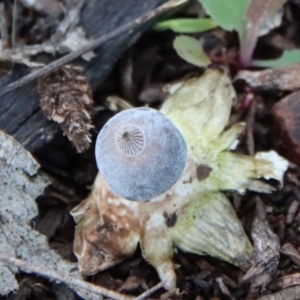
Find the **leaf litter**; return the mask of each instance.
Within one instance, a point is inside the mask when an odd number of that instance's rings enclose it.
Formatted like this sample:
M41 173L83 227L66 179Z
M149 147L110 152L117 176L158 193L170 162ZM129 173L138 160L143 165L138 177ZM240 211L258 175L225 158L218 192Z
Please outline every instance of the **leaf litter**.
M260 221L264 233L269 235L268 241L273 243L275 257L277 260L278 255L275 241L276 237L272 236L269 230L279 237L282 245L280 252L281 254L278 267L276 267L276 262L268 264L268 260L263 263L262 256L257 259L258 268L252 281L258 285L255 291L249 289L249 284L240 285L238 279L243 274L234 267L211 258L183 254L179 253L174 258L177 263L178 286L181 292L165 295L172 299L181 299L186 296L207 298L216 297L223 299L230 296L239 299L245 299L248 290L248 296L254 295L260 299L296 299L299 292L299 287L288 286L293 282L297 282L297 274L295 270L299 263L299 253L298 248L300 244L297 235L297 228L300 217L294 201L298 201L294 194L287 193L286 189L287 183L299 192L299 171L297 166L292 165L287 173L283 188L270 197L261 197L264 203L268 205L264 217ZM283 71L276 69L259 72L275 72L265 76L261 83L257 80L258 84L257 88L253 85L255 96L260 95L264 101L266 113L261 117L258 110L255 114L252 128L254 140L254 150L275 147L272 139L267 146L260 139L267 129L268 137L273 136L269 131L269 119L267 110L282 98L282 92L298 90L297 76L293 72L298 69L296 64L291 69L287 69L282 73L275 73ZM134 62L134 69L133 74L135 82L162 85L163 81L170 82L196 71L176 58L170 48L166 56L166 46L169 42L167 37L165 42L151 42L150 46L160 47L157 43L163 44L164 51L159 52L160 56L139 57L139 64ZM134 259L128 261L129 265L121 265L112 270L102 272L93 278L95 283L105 286L104 276L108 276L111 281L111 288L115 290L121 287L128 278L129 286L135 294L134 288L139 289L143 281L149 286L158 281L152 269L140 261L136 264L132 262L141 256L137 253ZM241 207L239 215L247 232L251 230L254 200L250 195L245 195L241 200ZM100 110L95 122L98 129L100 125L110 112ZM262 283L270 280L270 276L260 277L269 267L271 271L278 270L269 284ZM143 74L149 60L155 67L148 69L149 73L147 80L143 75L139 76L136 74ZM117 91L123 96L116 86L114 80L109 78L106 83L112 87L113 93ZM134 276L131 284L129 279L132 272L136 272L138 270L138 276L141 280L139 286ZM164 94L160 94L151 104L155 106L163 101ZM237 151L245 152L243 136L241 136L242 145L238 147ZM102 96L95 98L96 105L103 105ZM39 213L36 208L34 213L28 218L27 222ZM239 114L239 118L245 118L233 108L233 116ZM57 234L50 230L45 235L52 236ZM10 266L9 270L11 278L15 269ZM101 87L105 94L112 94L107 92L107 87ZM43 192L41 187L39 192L34 195L33 199ZM230 277L228 281L224 280L224 274ZM272 91L268 98L264 93ZM45 223L50 214L45 214ZM209 37L214 36L215 32L211 32ZM142 84L136 84L141 87L147 86ZM147 39L151 39L151 35L147 35ZM237 90L241 88L237 82ZM141 49L141 43L136 48ZM248 83L251 87L251 77ZM263 280L259 282L256 276ZM179 259L181 255L186 259ZM270 257L266 252L266 258ZM46 245L49 243L44 239ZM161 38L161 33L157 34ZM271 80L267 80L270 75ZM55 224L54 228L59 228ZM139 92L143 91L142 87Z
M0 295L6 295L18 289L19 285L14 275L19 272L18 268L25 272L34 273L67 284L83 297L87 299L99 299L99 295L106 295L115 299L127 299L121 295L95 286L84 282L78 268L76 263L69 262L63 259L54 251L49 248L48 242L46 236L33 229L34 224L31 220L38 214L38 210L35 199L42 194L46 186L50 184L48 177L40 171L40 166L26 150L17 142L11 137L0 131L0 185L1 189L0 206L1 223L0 232L0 274L1 278L0 287Z
M57 254L49 248L46 237L33 229L30 225L31 220L38 214L38 211L35 199L42 194L44 189L50 182L46 175L40 172L40 168L38 164L26 150L10 136L0 132L0 159L1 171L0 175L1 198L0 213L1 217L0 238L1 242L0 246L1 264L0 270L2 279L0 285L0 294L5 295L12 291L18 289L18 284L15 278L18 269L9 265L4 264L4 257L21 259L38 266L46 266L54 271L80 278L80 274L75 264L65 261Z
M266 219L266 211L263 203L261 199L257 198L256 203L256 214L253 222L251 234L253 240L254 246L254 258L253 267L243 276L242 281L251 281L252 288L259 286L263 286L269 283L273 278L277 270L278 265L279 261L279 251L280 249L279 238L271 229Z
M236 80L243 80L250 86L254 89L263 91L274 90L291 91L295 91L300 88L300 64L295 64L285 67L272 69L262 70L257 71L243 70L239 71L235 79Z

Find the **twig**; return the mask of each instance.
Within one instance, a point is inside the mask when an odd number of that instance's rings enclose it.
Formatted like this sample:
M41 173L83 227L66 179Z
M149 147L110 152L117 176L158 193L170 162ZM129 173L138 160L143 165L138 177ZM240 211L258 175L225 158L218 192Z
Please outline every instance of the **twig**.
M253 98L253 100L250 107L249 108L246 119L246 143L249 155L254 157L255 151L254 139L253 132L253 128L255 120L256 104L255 100Z
M12 46L14 46L16 41L16 35L17 27L16 29L17 11L17 5L18 0L14 0L13 8L12 25L12 32L11 37L12 41L11 42Z
M30 273L34 273L47 278L64 283L71 287L75 287L87 290L96 294L113 299L118 300L130 300L134 298L127 296L121 294L92 284L79 279L74 278L68 275L61 274L53 270L47 269L43 267L34 265L26 261L19 259L14 258L10 256L0 253L0 261L8 265L12 265Z
M8 256L4 254L0 253L0 261L8 265L12 265L30 273L34 273L47 278L64 283L71 287L75 287L87 290L96 294L113 299L118 300L132 300L132 297L123 295L119 293L101 287L67 275L61 274L53 270L48 269L38 266L32 264L26 261ZM161 282L145 292L133 300L142 300L144 299L156 291L164 286L162 282Z
M0 97L1 96L32 81L57 69L63 65L68 63L86 53L98 47L105 42L117 36L134 28L135 26L140 25L145 23L154 17L170 9L186 2L188 0L171 0L166 3L136 19L98 38L83 46L79 49L67 55L66 55L36 71L31 73L16 81L4 87L0 93Z
M163 282L160 282L160 283L156 285L150 289L140 295L136 298L133 300L142 300L149 296L156 291L161 288L165 286L164 285Z
M0 30L2 42L2 51L10 46L9 36L8 29L8 17L6 11L5 6L3 2L1 2L0 5Z

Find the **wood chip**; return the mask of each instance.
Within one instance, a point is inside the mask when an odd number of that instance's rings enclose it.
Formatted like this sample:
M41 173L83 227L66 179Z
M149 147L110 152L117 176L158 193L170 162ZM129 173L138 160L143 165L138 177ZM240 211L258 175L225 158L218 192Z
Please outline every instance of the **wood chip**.
M243 70L239 72L235 80L240 79L245 80L252 88L262 90L277 90L294 91L300 88L300 64L295 64L284 68L271 69L260 71L253 71Z
M299 125L300 115L300 90L289 95L281 100L274 106L272 110L273 122L273 131L274 141L282 152L282 154L292 162L300 165L300 129Z
M288 209L286 220L286 224L288 225L292 223L297 212L299 208L299 202L297 200L293 200Z
M283 245L281 249L281 253L282 253L287 256L299 267L300 267L300 252L293 246L289 243L284 245Z
M258 300L297 300L299 299L300 291L300 286L294 286L296 287L291 287L283 290L277 293L272 294L258 298Z
M273 281L268 285L269 288L274 289L284 289L288 287L296 285L300 285L300 273L295 273L295 274L284 276Z
M256 215L253 222L251 235L254 242L254 264L252 268L243 276L242 281L247 281L251 280L252 287L255 287L264 285L271 281L277 269L279 261L279 251L280 247L279 242L279 238L271 229L266 218L266 212L265 207L261 199L257 197Z

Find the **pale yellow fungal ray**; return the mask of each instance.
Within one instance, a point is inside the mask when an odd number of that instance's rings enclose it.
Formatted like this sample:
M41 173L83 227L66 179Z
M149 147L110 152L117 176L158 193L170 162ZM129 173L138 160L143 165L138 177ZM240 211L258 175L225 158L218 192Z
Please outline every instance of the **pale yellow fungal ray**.
M182 83L179 87L167 100L162 107L160 111L168 116L179 129L182 133L186 141L189 146L196 143L206 146L211 140L215 140L224 129L227 124L231 110L232 102L236 95L229 79L225 71L219 70L207 70L201 77L189 79Z
M191 203L178 218L176 223L172 230L172 239L177 247L186 252L198 254L208 254L236 265L245 270L251 266L251 257L253 249L249 241L246 237L242 226L236 216L231 204L225 196L219 192L204 192L195 195Z
M187 154L184 169L178 180L164 192L148 201L131 201L118 196L105 180L103 174L98 174L90 196L72 212L77 224L75 235L74 251L78 259L80 268L84 274L92 274L109 267L133 255L138 244L140 244L144 258L155 267L165 287L170 290L176 288L176 278L172 261L174 248L176 247L188 252L210 255L234 264L245 270L251 266L252 247L230 203L222 191L233 190L243 193L247 190L270 193L275 189L258 179L265 178L274 178L281 182L288 163L275 153L262 154L257 158L236 154L231 151L244 128L245 124L239 123L226 130L227 125L235 92L227 75L222 69L207 69L201 77L189 79L175 86L160 111L173 122L186 143ZM148 170L144 169L136 177L136 181ZM160 134L157 134L158 140L156 150L163 143L159 143ZM125 172L131 172L128 167Z

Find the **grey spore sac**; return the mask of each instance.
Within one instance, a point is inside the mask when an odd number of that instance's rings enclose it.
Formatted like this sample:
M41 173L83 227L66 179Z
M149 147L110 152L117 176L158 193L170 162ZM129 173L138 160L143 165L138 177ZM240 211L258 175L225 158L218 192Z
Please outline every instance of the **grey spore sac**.
M97 138L95 154L98 168L100 173L114 192L118 195L126 199L138 201L147 201L165 192L178 180L184 169L187 156L187 149L185 141L179 131L171 121L163 114L153 109L147 108L133 108L121 112L109 120L102 129Z

